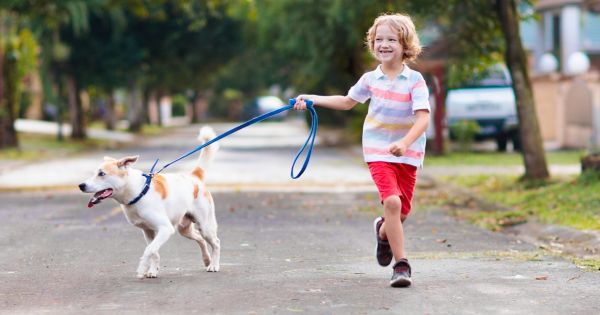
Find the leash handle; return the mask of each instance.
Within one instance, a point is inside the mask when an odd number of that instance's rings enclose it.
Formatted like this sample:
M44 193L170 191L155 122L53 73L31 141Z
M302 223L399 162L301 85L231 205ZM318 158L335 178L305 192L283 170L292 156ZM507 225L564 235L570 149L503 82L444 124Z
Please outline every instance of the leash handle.
M308 99L304 100L307 106L307 108L312 107L313 107L314 102L311 100ZM296 102L297 102L295 98L291 98L290 100L289 98L289 104L290 106L294 106Z
M311 100L305 100L308 109L311 116L311 126L309 131L309 135L306 141L295 157L292 165L290 175L292 179L297 179L303 174L307 167L311 156L314 143L318 127L318 116L314 107L314 102ZM298 174L294 175L294 171L296 163L300 157L307 147L308 145L308 148L304 162ZM296 102L296 99L289 99L289 105L292 109Z

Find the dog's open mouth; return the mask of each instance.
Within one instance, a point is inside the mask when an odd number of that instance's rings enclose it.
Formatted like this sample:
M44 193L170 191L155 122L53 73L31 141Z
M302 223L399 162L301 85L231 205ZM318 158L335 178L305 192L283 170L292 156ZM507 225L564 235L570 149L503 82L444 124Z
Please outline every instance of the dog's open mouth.
M88 204L88 208L90 208L94 205L99 203L103 200L110 197L113 193L113 189L109 188L96 192L90 200Z

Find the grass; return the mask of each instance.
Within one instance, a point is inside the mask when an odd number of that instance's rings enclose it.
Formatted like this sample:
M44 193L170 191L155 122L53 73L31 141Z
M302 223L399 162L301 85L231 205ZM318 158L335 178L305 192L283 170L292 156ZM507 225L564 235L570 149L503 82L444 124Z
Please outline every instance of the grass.
M523 165L523 158L521 153L483 152L454 152L443 155L428 154L426 158L426 166L447 166L470 165L499 166L514 166ZM585 155L585 150L571 150L567 151L554 151L546 153L547 162L550 164L558 164L562 165L569 164L579 164L581 157Z
M5 160L21 160L30 161L42 159L50 157L63 156L100 148L109 148L114 147L114 144L106 141L88 139L80 141L75 141L67 138L60 142L55 135L44 135L24 133L19 133L18 137L20 144L19 148L13 148L0 150L0 159Z
M19 148L12 148L0 150L0 160L13 160L32 161L52 157L59 157L91 150L104 149L113 149L119 147L115 141L91 139L79 140L73 140L66 136L63 141L58 141L56 135L48 135L28 133L18 133L19 144ZM162 133L170 127L162 127L154 125L143 125L140 134L150 136ZM100 122L93 122L87 127L90 129L104 129L104 124ZM117 131L128 131L125 129L117 129Z
M487 208L473 210L466 207L453 207L456 214L482 226L493 229L499 229L504 226L523 222L532 217L542 222L583 229L600 231L600 199L597 194L600 189L600 179L598 174L592 173L585 173L580 176L554 179L545 183L532 184L518 181L516 176L492 175L464 176L449 177L444 179L453 184L467 188L480 198L486 201Z

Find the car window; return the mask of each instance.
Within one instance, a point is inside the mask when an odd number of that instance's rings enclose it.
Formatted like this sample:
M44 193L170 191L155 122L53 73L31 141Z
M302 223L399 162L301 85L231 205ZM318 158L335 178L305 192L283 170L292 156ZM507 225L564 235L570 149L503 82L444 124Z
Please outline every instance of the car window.
M466 87L502 87L511 86L512 82L508 71L505 67L499 66L495 66L489 68L481 73L474 75L472 79L467 82Z

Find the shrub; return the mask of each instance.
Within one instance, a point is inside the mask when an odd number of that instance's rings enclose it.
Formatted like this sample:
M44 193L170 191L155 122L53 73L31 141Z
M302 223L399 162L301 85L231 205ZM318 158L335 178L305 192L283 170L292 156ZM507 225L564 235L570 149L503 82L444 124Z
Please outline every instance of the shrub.
M476 135L480 132L480 127L475 121L462 120L450 126L449 127L451 133L455 136L459 146L459 151L464 152L470 151Z

